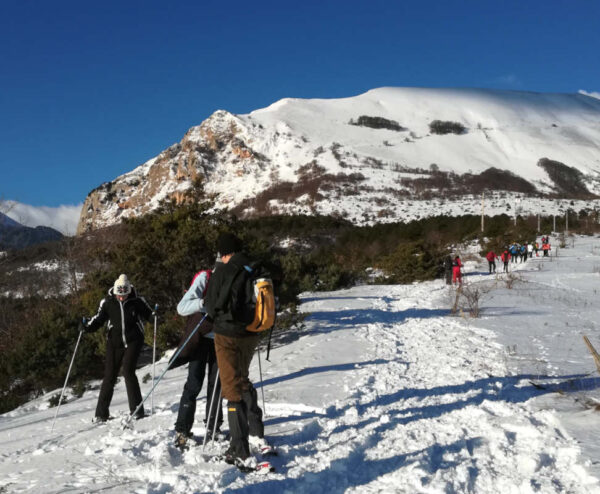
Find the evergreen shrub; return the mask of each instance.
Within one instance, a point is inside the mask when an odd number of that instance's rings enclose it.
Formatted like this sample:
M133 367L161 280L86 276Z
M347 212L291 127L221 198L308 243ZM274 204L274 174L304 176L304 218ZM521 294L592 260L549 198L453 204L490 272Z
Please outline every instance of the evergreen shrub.
M454 218L442 216L404 223L382 224L358 227L340 218L314 216L276 216L243 221L228 213L209 214L207 206L202 204L173 205L165 203L161 210L107 229L98 235L77 239L74 249L89 268L78 292L68 296L30 297L12 301L0 306L11 310L0 321L0 328L6 336L1 343L3 356L0 360L0 412L5 412L42 393L62 387L78 335L78 325L82 316L94 316L99 303L120 273L126 273L138 291L151 305L159 303L158 355L178 344L185 320L176 313L176 306L197 270L213 267L215 261L216 241L222 231L231 231L242 237L250 258L262 262L271 273L281 307L276 331L301 330L304 316L296 311L297 296L305 291L341 289L362 282L371 282L366 273L367 268L381 269L385 276L378 283L407 283L437 277L443 259L451 245L478 238L480 234L480 217L476 215ZM84 389L79 383L102 377L107 331L103 328L94 333L83 335L70 378L72 385ZM519 220L516 230L509 216L486 218L486 236L531 235L531 223ZM153 344L153 325L151 320L145 327L145 341L149 346Z
M375 117L371 116L362 115L355 121L351 119L349 123L350 125L361 126L367 127L375 129L385 129L395 131L406 131L407 129L403 127L396 121L376 116Z
M458 122L448 121L434 120L429 124L430 132L433 134L441 135L452 134L456 134L458 135L466 133L467 129L464 125Z

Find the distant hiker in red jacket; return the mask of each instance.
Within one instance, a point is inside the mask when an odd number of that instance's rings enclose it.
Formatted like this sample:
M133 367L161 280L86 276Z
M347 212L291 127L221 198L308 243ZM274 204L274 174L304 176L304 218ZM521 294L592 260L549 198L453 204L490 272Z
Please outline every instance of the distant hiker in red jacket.
M462 274L461 272L462 264L459 256L458 255L454 258L453 263L453 284L454 284L458 281L459 284L462 284Z
M498 257L492 249L486 256L489 266L489 274L495 273L496 272L496 268L495 259L498 258Z
M548 242L544 243L543 242L542 248L544 258L549 256L549 252L551 249L550 243Z
M501 256L501 260L503 261L503 271L507 273L508 273L509 269L508 268L511 257L510 253L509 253L508 249L505 249Z

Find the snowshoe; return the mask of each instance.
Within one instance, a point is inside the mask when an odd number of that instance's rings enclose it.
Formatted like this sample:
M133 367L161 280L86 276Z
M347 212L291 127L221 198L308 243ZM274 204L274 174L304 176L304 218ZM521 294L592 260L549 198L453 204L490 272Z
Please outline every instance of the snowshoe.
M215 457L215 460L219 461L223 461L228 464L233 465L243 473L249 473L256 472L262 474L266 474L275 470L271 463L267 461L262 461L258 462L254 456L250 456L245 459L236 456L231 447L226 450L224 454Z
M275 470L275 469L271 463L267 461L261 461L263 462L258 462L255 468L256 472L262 475L276 471Z
M277 452L273 446L268 443L264 437L253 436L249 436L248 442L253 451L254 452L262 457L271 456L277 456Z
M244 460L240 458L235 458L233 464L243 473L252 473L256 472L262 475L276 471L269 461L256 462L256 458L252 457L252 456Z

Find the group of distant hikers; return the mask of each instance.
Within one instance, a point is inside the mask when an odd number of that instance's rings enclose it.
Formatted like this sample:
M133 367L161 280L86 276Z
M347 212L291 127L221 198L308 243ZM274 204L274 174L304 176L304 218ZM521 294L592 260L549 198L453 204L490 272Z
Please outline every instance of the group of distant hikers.
M549 236L542 236L541 241L541 246L537 241L531 243L525 242L522 244L515 242L505 247L500 257L491 249L485 256L488 262L489 274L496 273L496 267L495 260L498 259L503 262L503 272L509 273L509 263L525 262L534 256L538 257L541 249L544 257L548 257L551 248Z
M503 272L508 273L510 263L525 262L534 256L539 257L539 252L542 251L544 257L548 257L551 249L549 236L541 236L541 246L537 241L529 243L525 242L521 243L515 242L509 245L505 246L501 254L498 256L494 250L490 250L485 257L488 262L489 274L496 274L496 259L503 261ZM447 285L456 284L462 284L462 263L460 258L457 254L454 258L449 254L444 261L444 266L445 280Z
M229 447L223 456L224 461L242 468L256 468L255 459L251 454L250 445L257 451L268 450L269 446L264 437L264 426L255 388L249 378L249 368L260 339L258 330L247 325L254 315L247 313L255 293L248 293L248 278L252 270L250 261L242 252L242 241L232 233L222 233L217 242L218 250L215 267L198 272L177 307L179 315L188 317L186 328L178 351L170 363L170 367L189 363L187 379L181 396L175 428L175 445L181 449L187 449L194 420L196 401L202 387L205 374L208 368L205 440L216 440L223 422L222 397L226 399L230 441ZM144 298L138 294L126 275L122 273L99 305L97 313L88 321L80 323L80 332L94 332L106 323L108 328L105 369L94 418L94 422L105 422L110 419L109 409L119 369L122 365L130 413L137 420L145 417L140 387L135 371L144 340L143 320L150 321L156 314ZM272 309L274 321L274 301Z

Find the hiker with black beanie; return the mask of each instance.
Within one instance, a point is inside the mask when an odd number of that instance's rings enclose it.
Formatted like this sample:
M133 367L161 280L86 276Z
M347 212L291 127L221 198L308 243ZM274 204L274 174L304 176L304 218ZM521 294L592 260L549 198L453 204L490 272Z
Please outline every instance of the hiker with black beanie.
M247 323L240 321L233 308L245 303L252 303L252 300L240 300L251 295L244 292L245 280L244 271L251 261L242 252L242 241L232 233L222 233L218 239L217 246L223 264L212 275L204 301L204 307L209 319L213 320L213 329L215 333L215 347L223 397L228 401L227 406L230 437L230 445L225 454L225 461L240 467L251 467L251 460L249 439L256 448L266 442L264 438L264 426L262 420L262 412L257 402L257 394L249 378L249 367L260 338L258 334L246 330Z

